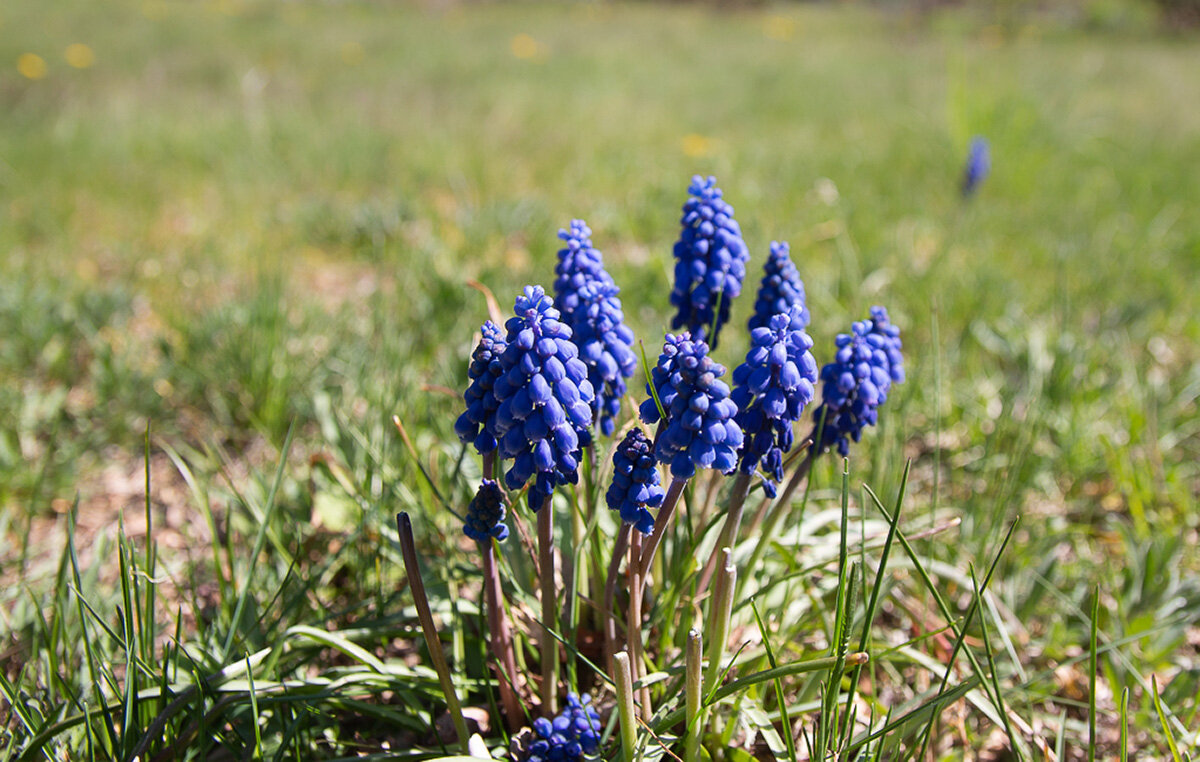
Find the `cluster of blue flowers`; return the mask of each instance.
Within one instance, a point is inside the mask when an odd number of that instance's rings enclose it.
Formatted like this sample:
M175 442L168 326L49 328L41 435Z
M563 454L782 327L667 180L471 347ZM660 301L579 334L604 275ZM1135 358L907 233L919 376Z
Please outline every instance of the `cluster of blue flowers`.
M497 481L485 478L481 484L475 496L469 504L463 530L465 535L478 542L487 542L491 537L503 542L510 532L504 522L506 514L502 492Z
M806 296L803 283L796 267L790 257L790 248L787 242L771 242L769 256L764 266L764 276L758 291L753 313L748 324L750 331L760 327L766 327L776 314L789 314L794 306L800 309L799 319L801 328L806 328L810 321L810 314L806 304Z
M580 697L569 693L566 707L552 720L540 718L533 722L533 738L519 757L523 762L580 762L585 754L594 754L598 750L602 729L597 712L593 708L588 693Z
M633 332L625 325L618 287L604 268L601 253L592 248L589 229L582 220L573 220L569 230L560 230L559 235L567 244L558 253L557 277L555 282L556 306L561 310L563 319L572 329L580 358L588 368L588 375L595 393L594 405L601 433L610 437L615 429L615 419L620 409L620 402L627 390L625 379L632 376L636 368L636 359L631 349L634 339Z
M737 452L743 444L742 431L735 420L737 406L730 397L729 387L720 379L727 370L708 355L709 346L685 333L678 337L668 335L652 379L656 386L653 392L666 414L666 427L657 437L656 456L660 463L669 464L674 478L690 479L698 468L713 468L725 473L733 471L737 463ZM650 425L660 420L659 410L653 397L642 404L640 410L642 419Z
M685 328L697 339L708 339L715 347L720 329L728 320L731 301L740 294L749 254L731 205L722 199L722 192L716 185L715 178L695 176L688 190L691 195L683 207L681 236L674 247L675 265L675 284L669 302L679 310L672 321L672 329Z
M790 312L774 315L767 326L755 328L751 333L751 346L744 363L734 370L732 400L738 407L737 422L743 431L745 441L740 454L740 470L750 475L760 467L764 473L764 489L769 496L775 497L777 483L783 479L783 457L794 444L793 425L814 396L818 372L816 362L810 351L813 342L806 332L800 307L792 307Z
M618 511L623 521L644 534L649 534L653 531L654 519L647 508L657 508L662 504L664 496L653 452L653 445L640 428L634 426L617 447L613 457L613 480L606 493L606 501L609 508Z
M871 310L871 318L853 323L851 333L837 335L835 360L822 368L823 402L813 415L818 424L824 417L824 426L813 445L825 450L836 444L839 454L848 455L850 441L860 441L863 427L876 424L879 405L886 401L892 381L903 382L904 376L898 329L890 324L885 310L877 307Z
M504 477L508 489L519 489L534 476L529 495L531 508L538 511L557 485L577 482L580 448L591 443L590 427L594 394L586 366L579 359L570 328L559 320L559 314L541 286L527 286L515 303L515 315L506 322L506 347L500 358L501 375L494 381L493 392L498 403L495 418L495 430L501 458L514 460Z
M493 393L494 382L501 374L500 355L504 352L506 344L499 327L489 320L484 323L481 329L482 336L472 355L472 360L468 368L469 385L464 393L466 409L455 422L455 432L463 443L473 443L480 455L492 452L497 446L494 427L495 412L498 404Z
M606 504L639 533L650 535L656 530L653 509L669 510L658 467L666 464L675 480L672 500L699 468L728 474L740 469L738 509L754 474L760 473L765 493L773 499L784 476L784 458L795 445L794 425L814 400L818 378L823 384L811 457L834 447L844 456L867 425L874 425L892 386L906 379L900 332L882 307L872 307L867 318L837 337L835 359L818 371L807 329L810 319L804 287L786 242L772 242L750 323L750 349L732 375L733 389L722 380L727 370L709 355L742 287L749 255L738 225L714 178L695 176L683 211L671 303L678 309L671 326L684 331L667 335L646 387L649 397L638 407L641 420L658 428L652 441L638 425L631 428L612 453L612 479L605 494ZM485 463L508 461L502 485L513 492L529 486L528 499L534 512L544 508L557 487L578 481L583 448L593 445L593 425L606 436L614 434L627 384L637 365L617 288L583 220L573 220L560 236L553 301L541 286L526 286L503 330L490 321L484 324L469 367L464 411L454 425L457 436L483 454ZM553 719L536 719L512 753L519 762L577 762L598 751L601 726L588 696L569 695L565 709ZM490 467L466 511L463 533L480 544L507 538L505 496ZM987 143L978 139L972 146L962 192L970 194L988 171ZM551 619L556 591L553 572L543 574L542 602ZM558 685L550 670L544 680L544 705L552 704ZM648 565L662 532L631 563ZM553 648L543 652L543 666L555 664ZM741 515L731 502L732 531ZM641 625L638 613L630 614L631 627Z

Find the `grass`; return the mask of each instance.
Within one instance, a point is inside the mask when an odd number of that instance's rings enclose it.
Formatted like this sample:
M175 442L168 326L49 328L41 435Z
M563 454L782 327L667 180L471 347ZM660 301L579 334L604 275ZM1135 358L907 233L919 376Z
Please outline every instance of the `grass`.
M466 358L487 306L468 278L488 285L505 310L522 284L551 281L557 228L584 216L621 289L627 317L652 359L669 316L670 250L688 177L714 173L737 210L758 273L771 239L789 239L808 292L818 362L827 360L834 335L879 302L903 328L910 375L852 457L845 493L840 463L825 459L756 567L738 569L740 588L756 597L734 602L733 635L748 640L730 680L837 652L847 636L873 653L851 708L831 670L773 675L722 696L707 747L787 757L789 744L772 749L784 711L808 729L793 748L852 746L889 759L914 754L927 728L935 755L950 758L1016 734L1031 759L1040 741L1085 759L1094 710L1099 757L1114 757L1126 719L1136 758L1196 754L1200 683L1197 545L1200 227L1200 105L1195 42L1141 28L1084 30L1057 19L962 12L922 17L849 6L777 6L726 13L696 6L514 4L431 9L363 3L127 2L42 4L18 0L0 9L0 325L0 678L0 758L157 756L297 758L441 753L433 725L445 702L423 653L395 539L394 513L412 514L430 597L466 704L489 706L478 569L456 521L481 473L453 439ZM647 642L664 670L681 666L689 602L684 584L649 601ZM959 167L972 134L991 140L995 170L969 205L956 196ZM501 559L514 613L538 607L516 531ZM683 518L661 573L680 584L692 572L686 548L712 530ZM577 552L601 556L611 528L606 515L589 524ZM26 80L13 63L30 51L46 61L46 77ZM653 690L662 719L672 712L678 672ZM72 42L92 48L95 65L76 70L63 57ZM847 710L879 734L838 735ZM746 341L732 334L717 356L736 365ZM741 324L751 308L744 295L732 312ZM1003 555L996 552L1016 516L1021 518ZM903 508L892 543L888 515Z

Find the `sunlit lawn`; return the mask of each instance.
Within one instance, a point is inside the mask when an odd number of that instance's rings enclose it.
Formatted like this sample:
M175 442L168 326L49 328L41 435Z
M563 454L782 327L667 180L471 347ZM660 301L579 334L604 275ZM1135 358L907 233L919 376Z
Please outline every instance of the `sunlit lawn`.
M1122 688L1129 688L1138 741L1166 754L1165 737L1146 688L1155 676L1182 743L1193 742L1198 699L1200 378L1200 45L1147 30L1082 32L1049 17L886 13L851 5L783 5L728 12L684 5L498 4L430 9L375 3L9 2L0 7L0 558L4 672L46 723L73 714L94 689L81 640L89 638L62 556L68 514L87 530L82 592L101 620L117 622L116 516L145 523L140 487L143 435L150 428L156 517L173 541L159 545L161 622L143 649L147 664L178 664L174 628L207 672L287 637L289 626L365 627L379 648L411 635L389 523L396 509L419 515L444 564L441 589L471 572L466 554L434 538L457 536L456 519L437 505L389 421L400 414L424 466L454 503L470 494L452 431L471 343L488 306L468 280L486 283L506 311L522 284L552 282L557 229L584 216L621 289L627 317L653 359L669 316L671 250L689 177L716 174L742 222L757 279L770 240L789 240L807 289L819 362L839 331L880 302L903 328L910 377L851 460L854 480L892 496L907 458L914 459L907 519L914 532L959 517L962 525L920 543L920 553L960 571L985 566L1010 521L1022 521L993 583L1009 635L1002 661L1015 712L1052 745L1060 732L1073 750L1086 743L1086 674L1054 668L1086 645L1093 585L1100 585L1102 657L1102 728L1112 731ZM336 697L286 742L327 756L414 743L429 715L371 694L383 708L372 727L359 704ZM969 204L958 196L961 162L973 134L991 141L994 170ZM254 675L266 682L330 668L329 655L315 647ZM818 469L814 489L828 500L841 480L832 464ZM0 715L18 740L32 735L3 696ZM126 653L101 637L95 658L119 664L122 684ZM963 741L980 748L992 724L974 715ZM720 346L721 361L735 366L746 346L740 334ZM85 749L78 727L54 741ZM266 544L250 577L250 550L257 536ZM255 613L232 622L239 596ZM752 304L744 296L733 317L743 324ZM246 748L233 731L219 743Z

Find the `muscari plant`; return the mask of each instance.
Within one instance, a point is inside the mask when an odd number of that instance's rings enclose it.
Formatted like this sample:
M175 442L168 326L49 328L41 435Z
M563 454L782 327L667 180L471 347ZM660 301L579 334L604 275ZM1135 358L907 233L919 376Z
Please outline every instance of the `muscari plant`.
M581 219L562 231L552 299L540 285L525 286L503 328L485 321L468 367L464 409L454 427L459 439L481 455L483 477L467 510L463 531L480 552L491 661L505 723L514 730L533 714L542 715L514 739L512 755L521 760L577 760L601 750L600 718L588 698L578 699L581 659L595 683L620 686L621 743L626 759L632 759L635 712L647 723L654 715L649 687L635 687L652 659L644 644L643 596L671 593L651 587L657 552L679 522L672 520L683 504L703 522L715 498L724 495L720 535L706 558L696 558L700 543L673 543L672 554L691 553L693 599L701 600L715 573L705 627L696 620L687 644L687 703L657 725L670 738L671 721L686 723L686 742L679 747L689 761L697 759L703 714L697 691L711 699L717 690L737 581L734 549L746 499L756 487L763 493L755 524L771 506L789 502L819 456L834 449L846 457L866 426L875 425L891 386L905 379L899 331L881 306L836 338L833 359L818 371L804 289L786 243L772 241L749 327L749 349L730 377L711 353L741 289L750 252L714 178L695 177L683 208L671 303L677 310L661 351L647 378L644 397L621 413L636 366L633 333L625 324L618 290ZM508 613L517 599L506 595L496 552L509 534L505 519L523 524L523 501L537 521L537 575L541 612L537 654L519 652ZM574 608L590 559L580 547L585 535L602 538L614 522L604 593L597 608L594 595ZM604 658L601 666L584 656L582 620L600 624ZM705 492L685 501L685 491L703 470L712 473ZM709 650L704 679L699 678L700 629ZM572 531L554 532L555 512L570 514ZM812 427L798 449L796 429L807 416ZM627 606L617 605L622 565L625 570ZM538 679L520 668L534 658L538 660ZM773 511L761 531L772 532L780 511ZM567 682L559 678L564 652L569 654ZM573 622L563 622L558 614L569 609Z

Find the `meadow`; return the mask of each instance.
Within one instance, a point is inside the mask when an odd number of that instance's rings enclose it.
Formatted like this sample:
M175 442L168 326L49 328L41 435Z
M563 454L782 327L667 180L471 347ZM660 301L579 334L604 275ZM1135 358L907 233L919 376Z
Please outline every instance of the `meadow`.
M1182 759L1200 750L1200 291L1200 44L1141 23L1089 28L1051 14L961 9L924 15L848 4L784 4L729 10L683 4L525 3L425 7L380 3L9 0L0 14L0 759L435 758L453 748L453 735L435 731L446 702L425 654L395 532L397 511L412 515L425 578L462 694L494 749L505 745L488 679L478 563L457 518L478 485L479 461L454 435L470 353L489 308L481 283L506 315L524 284L553 282L559 229L582 217L620 289L626 318L653 364L671 313L672 250L690 177L714 174L735 209L751 253L747 285L716 355L731 369L746 353L745 325L770 240L787 240L805 285L818 363L830 357L835 335L882 303L903 331L907 376L850 456L846 488L838 457L818 461L803 503L740 579L760 600L735 602L735 635L747 645L730 680L787 659L827 654L848 620L873 658L854 707L884 733L852 747L888 760L914 757L928 728L928 758ZM707 745L714 759L804 758L804 735L781 747L776 729L829 716L830 675L802 673L733 696ZM646 612L663 674L654 701L670 705L686 624L667 597ZM958 189L971 136L990 140L993 170L970 200ZM516 613L535 597L515 536L504 572ZM870 495L899 516L912 553L876 536L889 527ZM847 547L864 577L842 611ZM637 735L648 760L665 755L653 722ZM606 706L608 685L582 668L577 679ZM877 617L862 621L871 588L881 592ZM882 547L892 548L890 572L875 579ZM662 571L679 582L694 570L679 562ZM641 370L629 383L635 403L645 398ZM604 517L588 542L607 543ZM960 652L987 665L988 680Z

